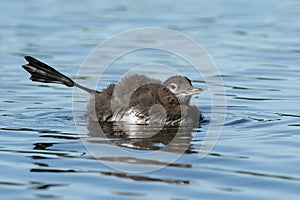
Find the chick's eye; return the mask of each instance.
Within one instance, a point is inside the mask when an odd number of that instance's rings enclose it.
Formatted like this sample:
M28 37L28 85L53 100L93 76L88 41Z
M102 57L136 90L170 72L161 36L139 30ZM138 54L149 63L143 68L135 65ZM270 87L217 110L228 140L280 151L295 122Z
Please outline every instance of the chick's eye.
M171 84L170 87L172 90L176 89L177 88L176 84Z

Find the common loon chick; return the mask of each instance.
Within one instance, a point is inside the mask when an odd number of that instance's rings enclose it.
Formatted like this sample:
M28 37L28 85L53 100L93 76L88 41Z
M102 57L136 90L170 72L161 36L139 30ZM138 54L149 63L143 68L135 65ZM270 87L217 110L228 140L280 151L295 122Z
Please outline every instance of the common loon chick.
M143 75L133 75L125 77L118 84L111 84L101 92L87 88L76 83L68 77L62 74L46 64L41 62L34 58L26 55L25 58L29 63L21 66L31 74L30 80L34 81L50 83L59 83L71 87L75 86L86 91L92 95L88 107L88 115L90 120L102 122L112 122L116 121L127 122L137 124L156 124L154 123L169 125L194 124L198 124L201 116L197 106L189 106L191 96L202 92L202 89L193 87L190 80L184 76L173 76L162 82Z

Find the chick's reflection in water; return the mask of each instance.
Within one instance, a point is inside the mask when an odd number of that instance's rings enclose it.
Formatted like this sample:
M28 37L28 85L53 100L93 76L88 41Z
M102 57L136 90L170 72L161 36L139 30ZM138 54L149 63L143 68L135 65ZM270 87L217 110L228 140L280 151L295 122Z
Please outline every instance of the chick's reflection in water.
M88 127L89 135L88 143L106 144L129 148L139 150L147 150L151 151L161 150L174 153L193 153L191 142L192 142L192 135L193 127L189 126L184 127L174 126L166 126L162 127L157 125L142 125L130 124L122 122L99 122L89 121Z

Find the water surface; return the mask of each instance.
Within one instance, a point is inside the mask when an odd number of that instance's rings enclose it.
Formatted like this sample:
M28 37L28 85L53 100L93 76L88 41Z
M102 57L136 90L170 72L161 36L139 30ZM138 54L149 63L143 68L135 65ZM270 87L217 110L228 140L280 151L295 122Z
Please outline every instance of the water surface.
M83 4L71 1L1 1L0 65L1 69L0 126L0 193L8 199L151 199L296 199L299 195L300 177L299 173L300 119L299 105L300 101L299 87L300 83L300 49L299 30L300 4L296 1L291 0L283 2L271 1L231 1L187 2L157 1L138 3L134 1L110 2L101 2L87 1ZM198 154L210 121L210 98L208 92L201 94L196 100L200 102L200 109L207 119L200 127L181 137L178 144L190 146L188 151L170 165L149 173L129 173L115 170L94 158L83 145L81 138L106 144L104 139L100 139L89 133L90 124L83 116L81 125L83 132L78 132L73 120L72 101L73 90L59 85L34 83L28 80L29 76L20 66L25 63L23 55L32 55L54 66L74 78L81 64L89 52L100 42L112 35L131 29L146 26L155 26L169 28L179 31L190 36L204 46L218 67L225 85L227 104L227 114L221 137L212 152L203 159L199 159ZM155 51L126 56L115 63L115 68L106 74L106 82L99 84L99 89L103 88L111 82L117 81L127 68L137 63L157 62L170 65L191 78L194 84L205 89L206 85L202 78L194 75L190 68L184 68L186 62L172 56ZM145 153L162 144L157 140L146 143L138 141L127 141L112 138L124 150ZM147 161L139 159L127 159L111 160L107 158L105 162L117 163L142 167L166 165L160 159ZM87 69L90 76L79 77L82 83L89 83L97 79L96 69ZM81 101L84 105L89 97L83 95ZM168 142L168 137L158 137L164 141ZM174 156L177 151L170 151Z

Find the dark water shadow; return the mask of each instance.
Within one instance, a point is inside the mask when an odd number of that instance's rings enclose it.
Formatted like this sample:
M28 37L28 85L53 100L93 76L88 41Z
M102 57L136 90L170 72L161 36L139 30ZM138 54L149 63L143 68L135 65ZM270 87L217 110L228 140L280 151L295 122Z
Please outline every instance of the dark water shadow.
M89 145L109 145L113 147L120 147L126 151L132 151L132 150L136 153L140 153L158 151L162 151L171 153L176 154L180 154L193 153L192 144L192 137L191 133L193 132L194 128L190 126L181 127L171 126L162 126L164 127L153 125L139 125L117 122L119 123L107 123L89 122L88 127L88 137L85 141L86 146ZM118 162L124 161L124 155L119 158ZM143 158L135 161L138 163L142 163ZM105 157L101 157L101 159L107 160L111 158ZM155 162L150 160L148 162L153 164Z
M192 132L196 129L191 126L180 127L170 126L163 126L136 125L125 123L108 123L88 122L88 137L85 141L85 146L91 145L100 147L100 152L102 147L100 146L109 146L112 148L120 148L124 151L135 152L129 156L125 153L121 155L108 156L104 153L91 156L90 159L97 160L106 163L113 163L113 165L117 165L146 168L150 166L157 166L160 168L165 167L186 168L190 168L193 166L185 163L169 162L161 157L153 157L143 156L145 153L161 151L165 153L175 155L179 157L183 154L188 154L195 153L192 146ZM135 181L143 181L158 182L183 185L190 184L189 180L174 179L154 178L151 174L139 173L140 174L133 173L130 171L104 172L100 172L102 175L113 176L124 179L131 179Z

